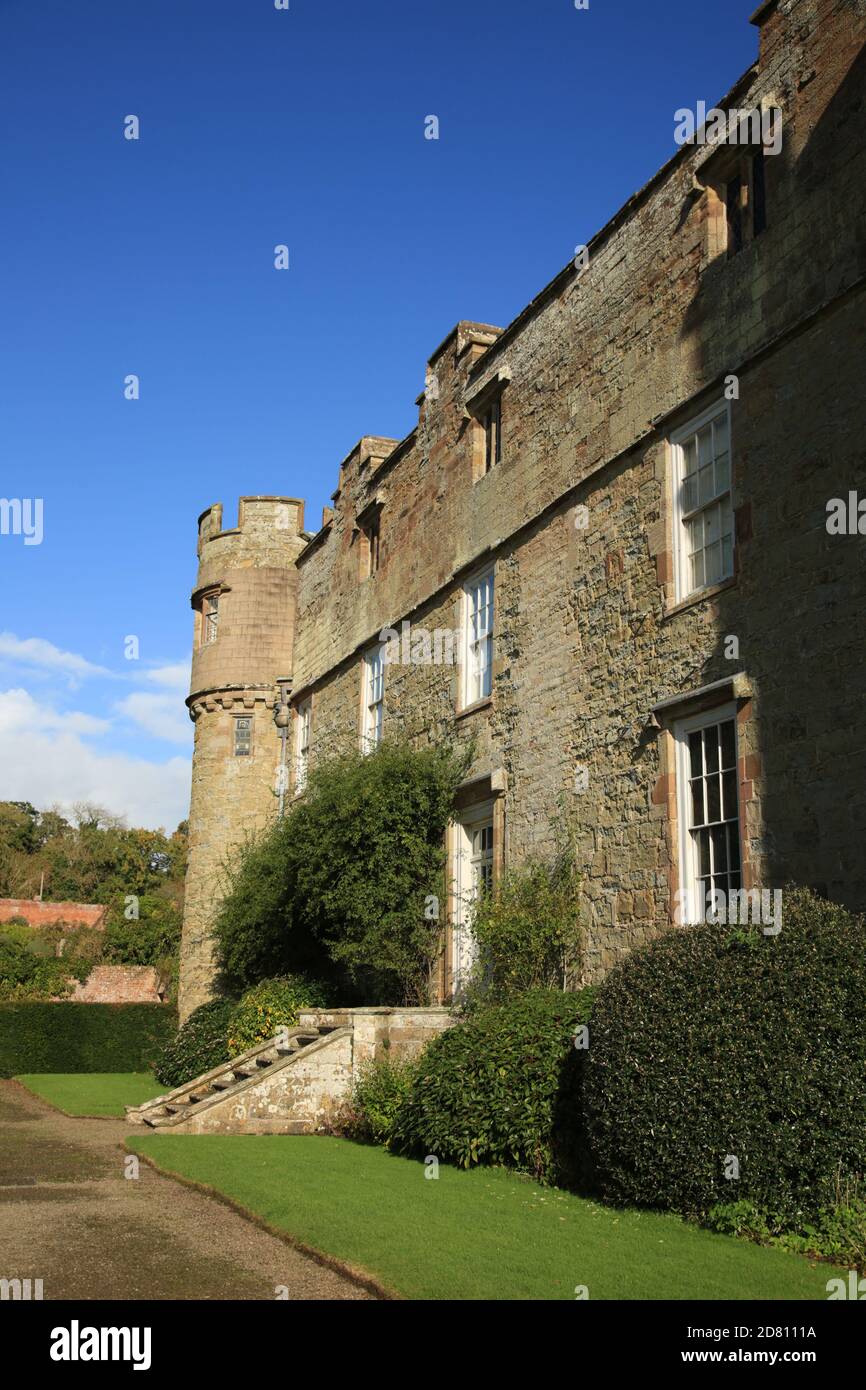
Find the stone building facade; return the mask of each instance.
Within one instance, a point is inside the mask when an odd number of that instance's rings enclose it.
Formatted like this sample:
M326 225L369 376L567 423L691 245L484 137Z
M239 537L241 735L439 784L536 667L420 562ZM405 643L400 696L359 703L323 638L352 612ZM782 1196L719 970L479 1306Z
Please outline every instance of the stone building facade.
M461 321L430 357L416 426L403 441L365 435L340 465L337 490L316 534L303 531L303 505L293 499L243 498L238 528L223 532L217 507L201 519L191 708L196 732L181 1006L184 1013L207 997L211 971L208 937L220 862L242 835L275 813L284 764L288 798L301 793L305 766L347 738L473 739L476 756L447 845L453 884L438 993L448 1000L472 958L464 905L477 885L528 854L548 850L565 814L574 823L584 887L589 977L673 922L695 917L706 891L807 884L852 907L866 906L866 643L866 296L866 6L862 0L768 0L755 12L760 56L725 97L726 138L686 143L506 328ZM251 749L238 751L238 718L252 720ZM218 589L219 624L207 642L208 604Z

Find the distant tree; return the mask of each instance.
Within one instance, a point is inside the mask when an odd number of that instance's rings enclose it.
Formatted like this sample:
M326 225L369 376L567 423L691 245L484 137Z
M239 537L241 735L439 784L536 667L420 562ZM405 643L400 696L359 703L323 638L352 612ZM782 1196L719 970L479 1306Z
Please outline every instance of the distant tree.
M26 854L31 854L38 848L40 843L38 827L39 813L29 802L17 801L2 801L0 805L0 839L9 849Z

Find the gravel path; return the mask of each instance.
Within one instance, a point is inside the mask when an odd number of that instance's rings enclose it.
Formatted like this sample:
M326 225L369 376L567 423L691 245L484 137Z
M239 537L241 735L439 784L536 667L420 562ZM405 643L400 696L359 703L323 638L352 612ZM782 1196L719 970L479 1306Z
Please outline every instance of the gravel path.
M120 1299L274 1300L285 1287L291 1300L369 1299L374 1296L341 1274L302 1254L216 1200L162 1176L142 1162L137 1179L124 1178L123 1139L130 1128L125 1120L68 1118L11 1081L0 1081L0 1277L43 1279L44 1299Z

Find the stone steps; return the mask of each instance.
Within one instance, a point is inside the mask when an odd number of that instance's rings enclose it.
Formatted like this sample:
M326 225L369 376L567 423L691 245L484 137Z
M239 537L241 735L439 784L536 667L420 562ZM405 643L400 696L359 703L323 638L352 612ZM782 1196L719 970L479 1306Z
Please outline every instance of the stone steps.
M172 1134L302 1134L324 1129L350 1094L365 1065L388 1050L390 1056L412 1056L454 1020L449 1010L441 1007L380 1007L300 1011L298 1025L142 1106L127 1108L129 1123Z
M249 1111L257 1109L257 1093L266 1082L271 1083L277 1075L294 1066L312 1049L318 1054L336 1037L343 1038L352 1031L348 1026L330 1022L323 1025L298 1027L260 1044L219 1067L139 1107L127 1107L126 1116L130 1123L145 1125L155 1130L169 1129L173 1132L250 1132ZM311 1127L308 1116L289 1113L297 1107L270 1103L266 1109L273 1117L273 1132L304 1132ZM276 1089L284 1101L294 1089L282 1079ZM251 1132L264 1132L264 1126L258 1125ZM319 1065L328 1065L326 1059L319 1059Z

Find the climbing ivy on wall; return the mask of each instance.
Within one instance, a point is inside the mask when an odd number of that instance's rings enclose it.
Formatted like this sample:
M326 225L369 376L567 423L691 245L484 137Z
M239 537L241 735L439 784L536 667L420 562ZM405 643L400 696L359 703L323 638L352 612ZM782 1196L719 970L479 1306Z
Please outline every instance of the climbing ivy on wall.
M327 982L341 996L375 1004L428 1002L430 975L442 941L438 909L443 894L444 834L453 810L456 789L468 769L471 752L447 747L419 749L388 741L369 754L341 753L312 768L304 795L259 838L249 841L227 868L230 886L218 916L215 933L224 988L237 991L269 976L300 972Z

